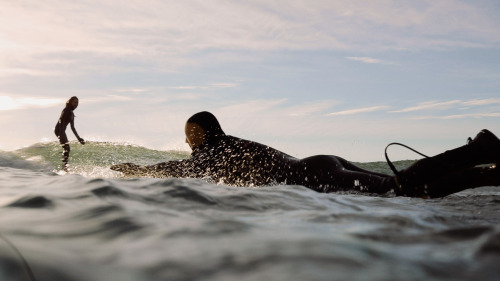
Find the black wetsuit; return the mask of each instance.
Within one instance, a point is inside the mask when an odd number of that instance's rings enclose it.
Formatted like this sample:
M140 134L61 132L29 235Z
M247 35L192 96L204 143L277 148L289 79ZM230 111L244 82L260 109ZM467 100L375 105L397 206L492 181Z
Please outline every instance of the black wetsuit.
M60 144L64 144L68 143L68 139L65 131L67 127L67 125L71 123L71 127L74 133L76 134L76 132L74 128L74 115L73 110L70 105L67 105L62 111L54 130L55 134L58 138L60 142Z
M239 186L257 186L277 184L303 185L319 192L330 192L344 190L355 190L376 193L384 193L395 187L391 176L364 170L339 157L328 155L318 155L302 159L298 159L265 145L231 136L225 135L219 137L210 144L193 150L191 158L177 161L170 161L149 166L140 167L132 165L124 169L116 169L128 174L154 176L152 177L209 178L216 182Z
M79 136L74 126L74 115L73 110L69 103L62 111L54 130L55 135L58 137L59 141L63 148L63 155L62 159L63 165L63 169L67 168L70 150L69 141L66 132L67 125L70 124L72 130L75 135L80 142L84 141L79 137Z

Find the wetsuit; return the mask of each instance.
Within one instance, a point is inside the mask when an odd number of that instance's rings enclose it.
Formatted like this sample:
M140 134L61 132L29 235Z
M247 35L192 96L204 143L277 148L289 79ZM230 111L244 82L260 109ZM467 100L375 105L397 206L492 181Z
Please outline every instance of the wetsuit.
M204 143L192 151L191 158L177 161L170 161L149 166L139 166L129 163L117 165L110 168L131 175L141 175L157 177L178 177L209 178L216 182L240 186L259 186L273 184L280 184L303 185L320 192L329 192L343 190L356 190L375 193L385 193L394 187L394 182L391 176L361 169L343 158L330 155L321 155L298 159L268 146L255 142L242 139L227 135L223 132L218 122L212 114L206 111L192 117L187 123L193 122L200 125L204 131Z
M399 196L440 197L468 188L486 185L500 185L500 174L498 169L475 168L474 164L495 163L486 161L500 160L500 141L491 134L486 136L495 150L496 156L490 159L465 160L458 161L462 158L476 158L475 153L486 154L481 148L485 142L479 139L472 145L449 151L439 155L419 161L407 169L399 172L397 177L365 170L340 157L329 155L318 155L302 159L298 159L265 145L224 134L218 122L212 114L207 112L200 112L189 119L187 123L198 124L204 134L202 144L194 148L190 159L166 162L148 166L140 166L130 163L115 165L110 168L134 176L209 178L217 182L241 186L257 186L275 184L303 185L319 192L331 192L345 190L353 190L372 193L384 193L394 189Z
M68 103L62 111L59 119L55 127L54 132L63 148L63 155L62 159L63 165L63 169L67 169L70 150L69 142L65 131L69 123L74 134L82 144L83 140L78 134L74 126L74 117L73 109L69 103Z
M320 155L302 159L298 159L265 145L231 136L221 136L210 145L194 149L189 159L174 161L170 161L153 165L141 167L130 164L129 168L121 169L124 173L157 177L176 177L209 178L214 181L237 186L258 186L274 184L282 184L303 185L320 192L329 192L343 190L356 190L377 193L384 193L393 188L392 177L382 174L364 170L339 157L328 155Z

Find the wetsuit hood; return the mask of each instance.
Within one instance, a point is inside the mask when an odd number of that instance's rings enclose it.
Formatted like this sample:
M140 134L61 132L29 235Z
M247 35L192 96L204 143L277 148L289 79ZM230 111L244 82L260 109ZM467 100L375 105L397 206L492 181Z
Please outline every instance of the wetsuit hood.
M225 136L225 134L216 118L212 113L205 111L194 114L188 119L186 123L194 123L200 126L204 130L205 134L204 138L203 145L207 145L215 143L216 141Z

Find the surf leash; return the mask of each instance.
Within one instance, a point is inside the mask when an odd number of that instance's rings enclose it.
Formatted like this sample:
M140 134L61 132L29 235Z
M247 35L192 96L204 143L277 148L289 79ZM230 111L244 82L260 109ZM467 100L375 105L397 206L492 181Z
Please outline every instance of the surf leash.
M389 144L388 144L385 149L385 155L386 161L391 169L397 177L398 175L399 177L399 171L398 171L390 160L387 152L388 148L393 145L398 145L406 148L426 158L428 158L430 157L426 155L406 145L400 143L394 142Z

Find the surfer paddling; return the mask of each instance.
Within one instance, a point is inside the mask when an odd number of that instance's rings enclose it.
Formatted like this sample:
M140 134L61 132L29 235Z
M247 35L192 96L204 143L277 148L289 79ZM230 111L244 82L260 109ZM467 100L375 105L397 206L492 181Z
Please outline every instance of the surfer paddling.
M484 164L492 164L500 162L500 140L488 130L483 130L466 145L416 162L407 169L396 171L396 176L388 175L365 170L340 157L331 155L320 155L299 159L265 145L225 134L215 116L208 112L199 112L188 119L185 127L186 141L192 149L191 158L182 160L166 162L148 166L141 166L131 163L113 165L111 169L132 176L209 178L217 182L241 186L257 186L277 184L302 185L319 192L330 192L350 190L381 194L393 190L397 195L428 198L441 197L466 189L482 186L500 186L500 169L495 166L477 166Z
M62 111L54 130L55 134L58 138L59 142L62 146L63 150L62 165L62 169L67 172L68 170L68 162L70 150L69 142L65 131L69 123L74 134L78 140L82 145L85 144L84 139L79 136L75 128L74 124L74 120L75 116L73 112L78 106L79 100L75 95L66 102L66 106Z

